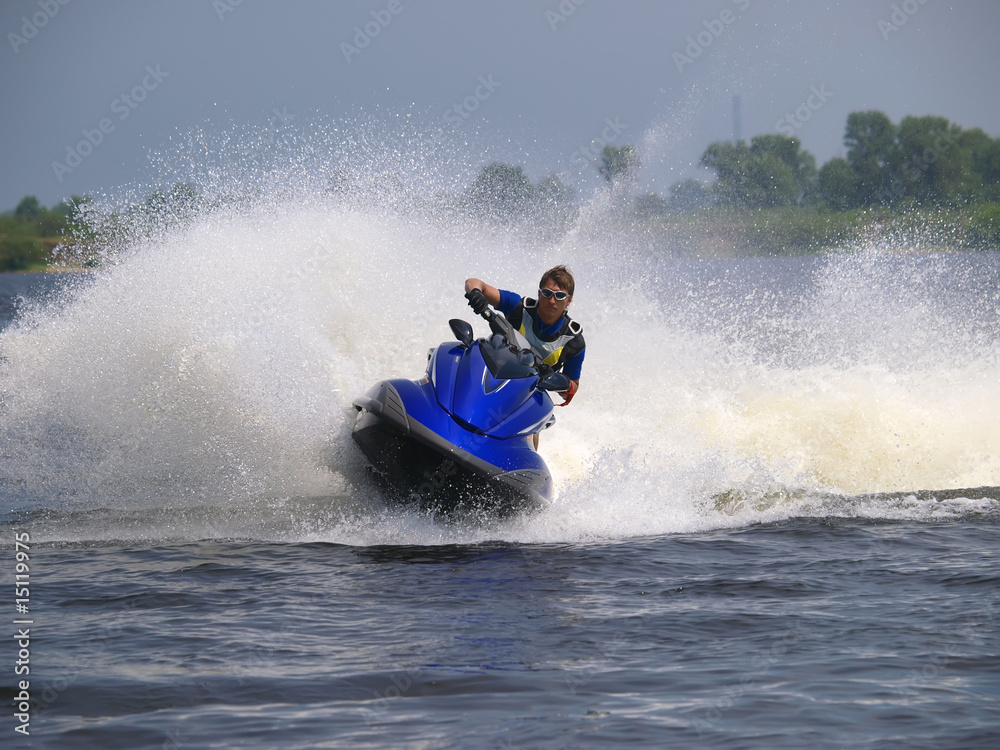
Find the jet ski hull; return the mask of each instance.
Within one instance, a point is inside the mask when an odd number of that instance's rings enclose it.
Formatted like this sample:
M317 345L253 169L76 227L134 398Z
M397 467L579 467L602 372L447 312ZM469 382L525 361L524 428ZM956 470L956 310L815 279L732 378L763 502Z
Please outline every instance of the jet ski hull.
M530 435L497 438L441 408L429 377L419 381L398 379L379 382L353 404L358 411L353 436L395 502L418 505L421 509L446 513L483 511L500 516L540 509L552 496L553 483L545 462L533 448Z

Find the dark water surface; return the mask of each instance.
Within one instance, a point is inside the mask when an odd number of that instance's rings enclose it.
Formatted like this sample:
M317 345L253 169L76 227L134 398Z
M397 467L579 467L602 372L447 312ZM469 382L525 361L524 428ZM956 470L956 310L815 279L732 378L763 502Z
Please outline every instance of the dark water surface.
M995 747L1000 738L1000 538L995 516L945 523L800 520L741 529L593 544L370 546L213 541L131 545L50 544L32 548L32 696L38 703L31 723L33 747L557 747L672 746L749 747Z

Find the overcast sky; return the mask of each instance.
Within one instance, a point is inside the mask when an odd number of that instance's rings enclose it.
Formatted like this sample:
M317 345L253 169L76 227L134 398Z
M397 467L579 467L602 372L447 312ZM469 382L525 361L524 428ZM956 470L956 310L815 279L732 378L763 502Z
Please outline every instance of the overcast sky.
M697 160L710 142L733 137L733 95L741 96L741 134L746 138L765 132L794 133L821 163L842 153L845 120L849 112L877 108L897 122L906 115L933 114L999 136L1000 3L993 0L832 0L828 2L785 2L781 0L708 0L701 2L638 0L386 0L345 2L241 0L1 0L0 13L3 117L0 121L0 210L9 210L28 193L50 206L65 197L155 180L148 152L187 132L223 132L244 125L306 128L313 124L413 115L441 128L458 144L470 133L468 163L481 165L499 155L523 165L534 179L554 172L585 193L600 178L580 155L607 143L637 145L643 158L643 185L664 195L678 179L698 174Z

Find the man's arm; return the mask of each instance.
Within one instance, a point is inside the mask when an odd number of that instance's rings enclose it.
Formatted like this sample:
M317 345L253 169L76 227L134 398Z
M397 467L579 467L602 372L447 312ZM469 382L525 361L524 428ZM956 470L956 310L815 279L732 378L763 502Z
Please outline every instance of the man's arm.
M500 304L500 289L487 284L481 280L476 278L468 278L465 283L465 292L467 293L475 289L482 291L488 303L496 308Z
M578 391L583 362L585 357L586 349L584 344L583 348L567 360L564 365L563 371L570 379L571 386L567 391L559 392L564 400L560 406L568 405ZM582 343L582 333L578 338Z

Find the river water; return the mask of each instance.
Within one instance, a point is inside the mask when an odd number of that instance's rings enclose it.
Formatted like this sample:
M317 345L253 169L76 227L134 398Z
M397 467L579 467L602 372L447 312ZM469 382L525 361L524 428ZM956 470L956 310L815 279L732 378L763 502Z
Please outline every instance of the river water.
M553 242L432 217L278 198L240 211L221 211L137 242L95 273L0 276L0 506L7 581L15 580L17 534L30 590L7 601L5 747L732 747L996 747L1000 734L1000 254L915 252L891 240L819 257L698 260L646 254L587 222ZM443 519L385 506L350 438L351 400L379 378L421 374L427 349L450 336L446 320L469 315L460 290L467 275L529 293L543 268L568 259L579 279L571 313L584 324L588 353L580 393L540 444L559 487L551 507L526 517ZM29 693L27 720L15 718L21 689ZM30 672L14 674L26 648Z

